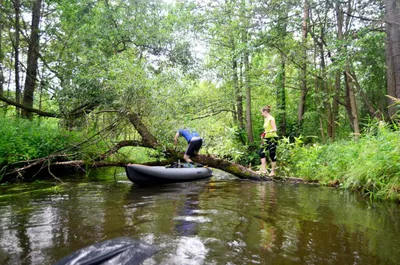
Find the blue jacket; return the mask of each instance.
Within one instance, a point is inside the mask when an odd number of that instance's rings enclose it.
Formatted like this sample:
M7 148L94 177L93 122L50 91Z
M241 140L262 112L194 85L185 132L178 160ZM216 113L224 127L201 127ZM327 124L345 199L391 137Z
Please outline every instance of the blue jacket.
M179 132L179 134L184 137L187 141L189 143L192 138L195 137L199 137L200 135L195 131L190 132L189 129L181 129L177 131Z

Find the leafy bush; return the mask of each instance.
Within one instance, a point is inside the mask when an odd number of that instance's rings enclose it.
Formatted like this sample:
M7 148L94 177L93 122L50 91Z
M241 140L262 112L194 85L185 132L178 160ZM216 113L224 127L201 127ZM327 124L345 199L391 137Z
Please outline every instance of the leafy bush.
M400 131L391 131L386 127L378 127L370 133L364 134L358 141L350 140L344 140L324 145L315 144L310 146L301 146L301 138L292 143L286 139L282 140L278 149L280 158L279 165L283 171L289 175L301 177L307 180L318 180L320 183L328 185L339 185L344 187L362 191L372 197L399 200L400 202Z
M56 151L64 149L64 148L77 140L77 134L65 130L59 129L57 124L51 121L40 121L42 122L13 118L0 118L0 164L2 166L20 161L28 160L47 156Z
M219 136L209 137L205 138L203 146L204 146L200 152L204 151L204 152L218 156L231 161L237 162L241 161L241 162L245 163L249 160L253 159L250 154L246 157L248 147L240 143L241 132L237 127L226 127L217 129L222 130L215 135Z

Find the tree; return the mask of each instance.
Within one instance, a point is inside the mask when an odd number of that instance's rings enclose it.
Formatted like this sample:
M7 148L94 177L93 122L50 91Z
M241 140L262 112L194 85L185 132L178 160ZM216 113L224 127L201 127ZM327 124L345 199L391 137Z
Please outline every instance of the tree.
M32 8L32 22L31 24L29 44L27 59L27 70L24 88L23 99L22 103L28 107L32 108L34 100L34 94L37 81L38 64L39 52L39 24L41 17L41 10L42 0L34 0ZM22 110L22 117L32 119L32 112Z
M249 56L250 58L249 47L248 34L249 22L247 18L246 9L246 0L241 0L240 9L241 30L240 35L241 33L242 46L244 47L243 54L243 60L244 70L243 74L244 74L243 82L245 90L246 100L245 102L246 106L246 123L247 139L249 144L254 143L253 128L252 124L251 101L251 90L252 92L250 77L250 65Z
M308 33L309 13L309 5L308 0L304 0L303 14L302 29L302 51L301 49L302 54L301 69L300 68L301 75L300 73L301 78L300 83L300 97L299 99L297 121L298 129L301 130L303 118L306 106L306 98L308 90L307 85L307 37Z
M386 17L385 15L386 32L387 36L386 41L386 55L387 77L387 92L389 96L396 98L400 98L400 2L397 0L385 0L385 9ZM393 99L389 97L389 114L392 118L396 113L396 105L394 105Z
M2 30L5 72L16 73L8 82L9 93L0 97L3 102L22 109L24 114L60 118L60 124L72 130L83 131L89 135L112 126L112 134L103 137L111 141L134 144L139 140L149 148L168 149L171 134L180 125L198 126L208 134L207 142L216 154L248 164L256 159L253 148L260 140L252 135L263 128L258 110L266 104L277 105L274 111L281 135L299 135L314 136L320 126L320 141L347 136L354 125L361 124L354 132L363 130L361 120L373 116L383 98L382 87L386 90L382 61L382 34L378 26L379 8L362 8L380 1L329 1L315 0L282 2L254 0L176 1L172 4L159 0L116 0L112 1L64 0L45 2L40 22L40 51L31 46L36 40L34 27L27 28L24 19L34 10L26 5L35 1L4 1L10 17ZM24 94L28 95L21 104L18 98L19 84L14 82L24 77L26 71ZM39 101L38 83L43 85L46 101ZM156 139L146 138L144 126ZM142 121L143 126L132 126L134 119ZM28 57L27 65L20 63ZM296 123L300 129L294 132ZM31 59L36 56L36 65ZM149 142L142 141L144 136Z
M16 103L20 103L21 94L20 81L20 68L19 66L20 62L19 58L20 40L20 1L18 0L14 0L13 3L14 3L15 15L15 39L13 44L15 61L14 62L15 86L15 99ZM17 107L17 114L19 114L19 110Z
M349 78L351 70L350 62L346 60L344 68L344 74L346 97L346 107L351 125L352 125L354 136L356 139L360 136L359 118L357 107L355 91L355 86L353 80ZM351 0L347 2L347 8L346 12L343 11L343 7L339 4L336 5L336 9L338 20L338 31L339 41L342 41L342 43L345 43L344 36L348 37L351 25L350 25L353 8L353 4ZM346 53L346 45L341 46L342 52ZM342 32L344 27L345 31L346 32Z

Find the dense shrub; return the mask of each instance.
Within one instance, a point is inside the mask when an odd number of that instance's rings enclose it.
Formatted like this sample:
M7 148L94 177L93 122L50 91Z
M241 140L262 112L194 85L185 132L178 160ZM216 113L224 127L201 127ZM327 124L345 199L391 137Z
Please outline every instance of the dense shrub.
M65 130L59 129L58 124L53 121L31 121L22 119L8 118L0 118L0 165L4 166L19 161L28 160L47 156L55 151L62 150L78 139L76 134Z
M301 177L310 181L316 180L323 184L330 185L338 185L344 187L362 191L372 197L399 200L400 202L400 131L391 131L386 128L381 128L373 133L365 134L358 140L345 140L323 145L316 144L309 146L303 146L287 141L282 141L279 147L280 163L285 174Z

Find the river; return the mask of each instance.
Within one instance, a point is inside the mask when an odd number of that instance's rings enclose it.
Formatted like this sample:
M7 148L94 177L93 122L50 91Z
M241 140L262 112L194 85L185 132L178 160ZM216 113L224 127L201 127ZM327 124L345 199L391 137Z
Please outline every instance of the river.
M40 181L32 183L0 185L0 264L53 264L76 250L103 240L124 237L130 237L158 247L160 251L146 260L142 264L225 264L229 265L260 264L400 264L400 206L392 202L374 202L354 192L314 185L273 182L257 182L240 180L216 169L212 178L206 180L149 187L136 186L129 181L123 171L114 175L110 170L97 171L94 177L77 177L68 179L64 184L55 186L53 181Z

